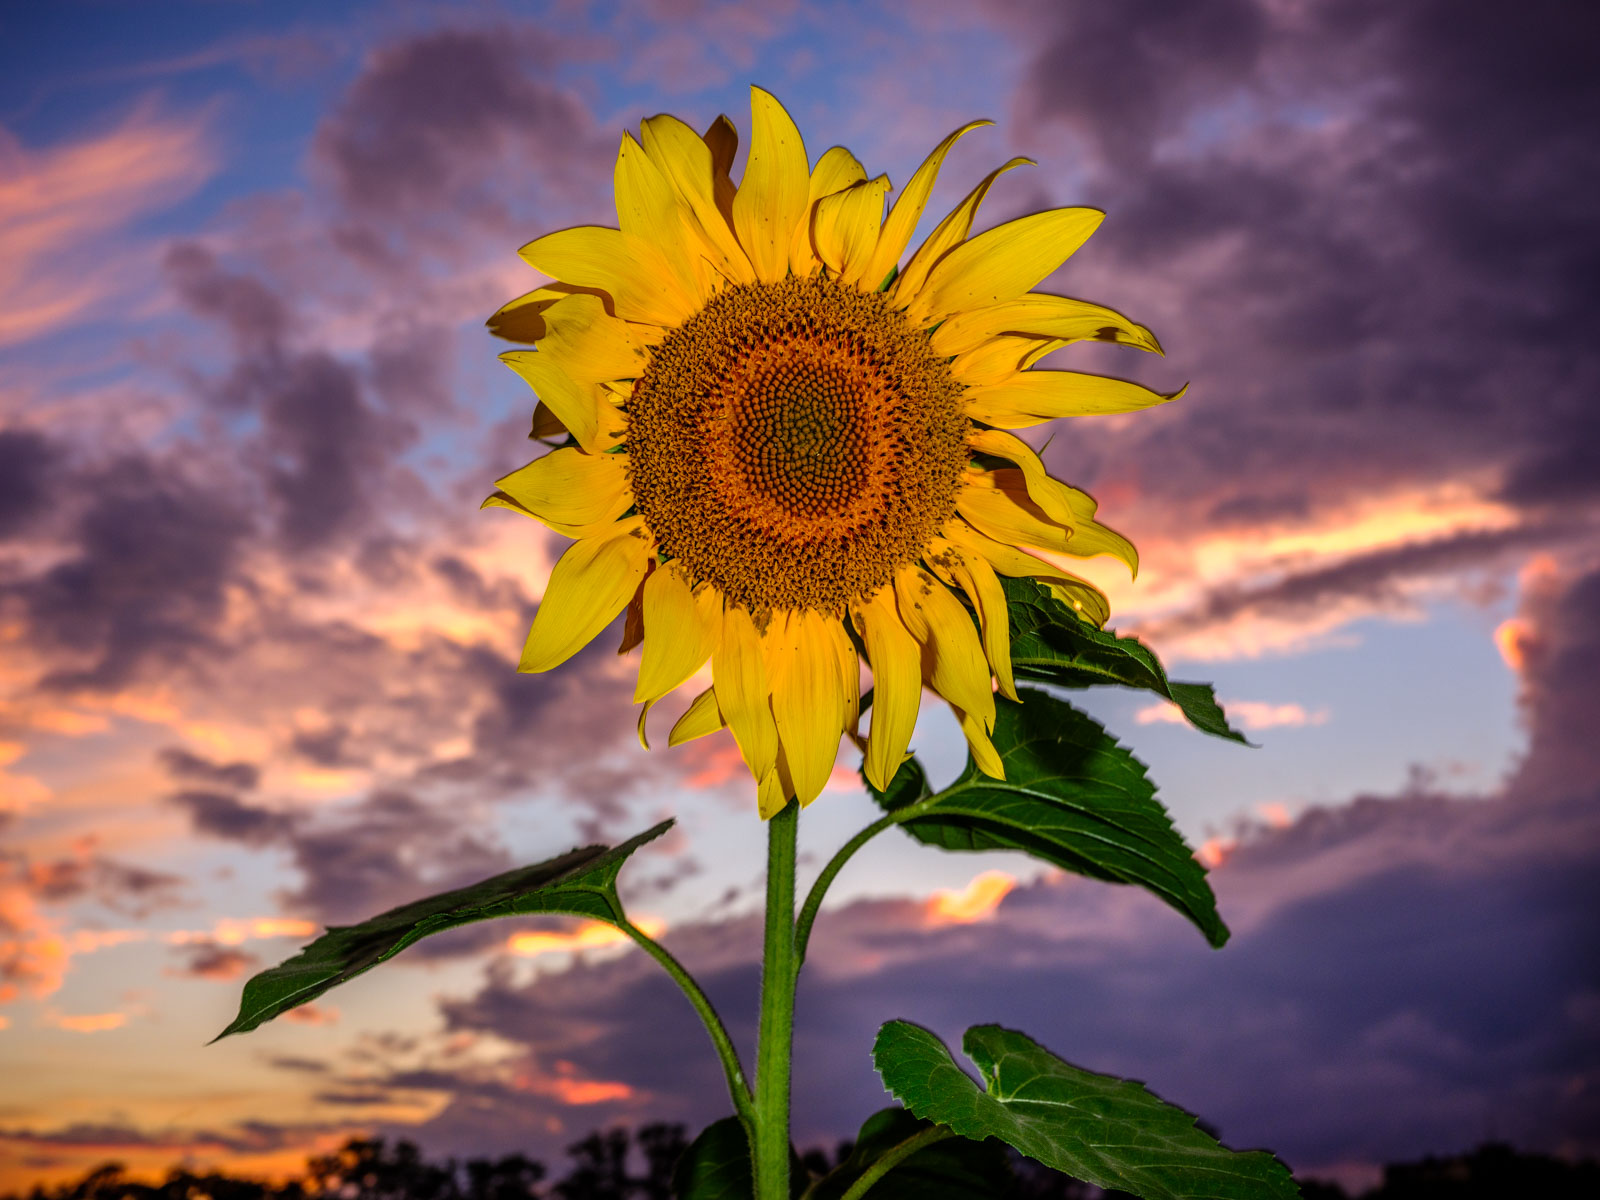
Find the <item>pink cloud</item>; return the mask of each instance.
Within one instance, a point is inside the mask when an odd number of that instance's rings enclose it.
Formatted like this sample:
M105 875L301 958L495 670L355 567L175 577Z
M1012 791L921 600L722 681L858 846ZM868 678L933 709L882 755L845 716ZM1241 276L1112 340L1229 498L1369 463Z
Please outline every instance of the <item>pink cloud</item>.
M143 104L111 132L40 150L29 149L7 131L0 128L0 344L17 343L66 324L129 285L126 273L110 267L128 253L109 238L135 220L190 193L215 171L217 159L203 118L163 118Z

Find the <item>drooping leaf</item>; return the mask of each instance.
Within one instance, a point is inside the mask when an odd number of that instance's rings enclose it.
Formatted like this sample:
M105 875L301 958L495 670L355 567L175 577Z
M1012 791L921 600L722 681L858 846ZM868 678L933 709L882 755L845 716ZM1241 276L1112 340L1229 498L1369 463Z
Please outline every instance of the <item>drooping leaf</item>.
M500 917L545 914L575 915L616 924L622 911L613 886L623 862L642 845L664 833L673 823L670 819L616 847L589 845L542 863L513 870L469 886L402 905L354 926L334 926L294 957L251 978L244 987L238 1016L217 1038L248 1031L366 971L424 937L473 922Z
M1100 629L1076 617L1070 609L1036 581L1025 578L1001 577L1011 624L1011 654L1015 679L1076 688L1112 684L1154 692L1176 705L1196 729L1248 745L1246 737L1229 725L1210 684L1170 682L1158 657L1136 638Z
M884 1024L874 1044L874 1060L888 1090L916 1115L948 1126L967 1139L997 1138L1040 1162L1103 1188L1124 1190L1149 1200L1291 1200L1300 1194L1287 1168L1268 1152L1232 1152L1196 1127L1193 1115L1156 1097L1137 1082L1085 1071L1058 1058L1023 1034L988 1024L967 1030L962 1047L982 1075L983 1089L958 1066L943 1043L929 1031L901 1020Z
M872 1200L985 1200L1009 1193L1012 1175L1003 1147L997 1142L954 1137L931 1144L910 1155L872 1185L869 1194ZM888 1152L934 1124L897 1106L884 1109L870 1116L861 1128L850 1156L829 1174L815 1182L805 1200L838 1200L861 1175Z
M904 762L885 793L869 788L884 809L893 812L915 803L919 813L901 826L916 839L951 850L1017 849L1069 871L1104 880L1143 886L1193 921L1215 947L1228 938L1203 868L1174 828L1140 762L1089 716L1046 692L1024 688L1020 705L998 696L993 742L1005 766L1006 780L996 780L980 772L970 757L962 776L935 797L929 797L925 775L915 759Z
M748 1139L744 1126L737 1117L727 1117L712 1124L702 1131L678 1161L673 1174L673 1195L679 1200L753 1200L754 1184Z

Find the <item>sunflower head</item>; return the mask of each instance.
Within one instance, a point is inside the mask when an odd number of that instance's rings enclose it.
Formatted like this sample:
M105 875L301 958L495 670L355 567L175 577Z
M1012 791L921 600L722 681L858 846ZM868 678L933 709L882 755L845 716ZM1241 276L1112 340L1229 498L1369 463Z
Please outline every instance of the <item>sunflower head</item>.
M669 735L673 745L729 727L757 784L760 814L770 817L792 796L807 804L824 788L846 732L864 747L867 779L884 789L904 758L925 686L950 703L981 769L1004 775L992 742L996 690L1015 699L1002 575L1035 577L1096 626L1108 616L1104 595L1060 566L1065 556L1113 554L1137 569L1132 544L1096 521L1092 499L1048 475L1033 448L1009 431L1059 417L1134 410L1172 398L1117 379L1034 367L1048 353L1080 339L1109 340L1160 352L1149 330L1100 305L1031 291L1095 230L1100 212L1071 207L1025 216L971 237L977 206L1010 161L985 177L901 265L945 156L958 139L988 121L967 124L938 144L884 214L891 185L837 146L811 164L793 120L770 94L752 89L752 142L740 184L730 178L738 134L723 116L702 136L673 116L655 116L622 140L614 176L618 226L563 229L523 247L522 256L552 281L503 307L489 322L494 333L535 346L501 356L539 395L532 435L563 443L502 480L487 503L520 510L575 541L555 565L519 667L540 672L565 661L626 609L625 651L640 647L640 739L651 705L695 677L707 682ZM861 663L871 670L875 701L867 735L858 735Z

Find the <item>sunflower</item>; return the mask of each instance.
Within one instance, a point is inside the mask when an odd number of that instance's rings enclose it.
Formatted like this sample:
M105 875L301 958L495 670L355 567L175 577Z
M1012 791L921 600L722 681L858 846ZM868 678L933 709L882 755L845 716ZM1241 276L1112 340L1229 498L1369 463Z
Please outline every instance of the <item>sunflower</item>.
M500 356L539 396L532 435L563 443L500 481L486 504L514 508L575 541L554 566L518 667L543 672L570 658L626 609L623 652L639 646L640 741L650 707L710 665L712 679L670 731L671 746L729 728L756 783L761 817L821 793L847 732L863 747L867 779L884 789L905 757L925 685L950 704L980 769L1004 777L993 742L996 691L1015 700L1002 575L1034 577L1097 627L1109 614L1103 593L1040 555L1114 555L1137 571L1134 546L1095 520L1095 501L1047 474L1036 452L1010 431L1057 417L1130 411L1173 398L1118 379L1033 367L1047 353L1086 338L1160 351L1150 330L1103 306L1030 291L1088 238L1104 214L1082 206L1041 211L969 237L977 208L999 174L1029 160L1017 157L987 175L899 267L947 152L984 120L958 128L936 147L883 215L891 184L836 146L811 165L796 125L773 95L752 88L752 145L740 184L729 177L739 135L724 115L702 136L672 115L656 115L622 138L614 175L618 227L561 229L522 248L522 258L554 281L509 303L488 322L493 332L537 347ZM868 734L858 736L862 659L875 687Z

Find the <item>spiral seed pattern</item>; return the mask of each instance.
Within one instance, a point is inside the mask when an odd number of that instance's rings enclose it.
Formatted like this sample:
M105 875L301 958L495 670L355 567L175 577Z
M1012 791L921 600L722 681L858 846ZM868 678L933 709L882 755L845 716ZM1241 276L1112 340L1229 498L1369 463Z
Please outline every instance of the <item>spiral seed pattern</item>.
M629 476L638 509L666 554L753 612L804 608L840 613L850 600L872 594L918 555L955 511L955 499L969 455L961 388L918 331L879 294L863 294L829 277L789 278L778 283L729 288L664 339L627 401Z

